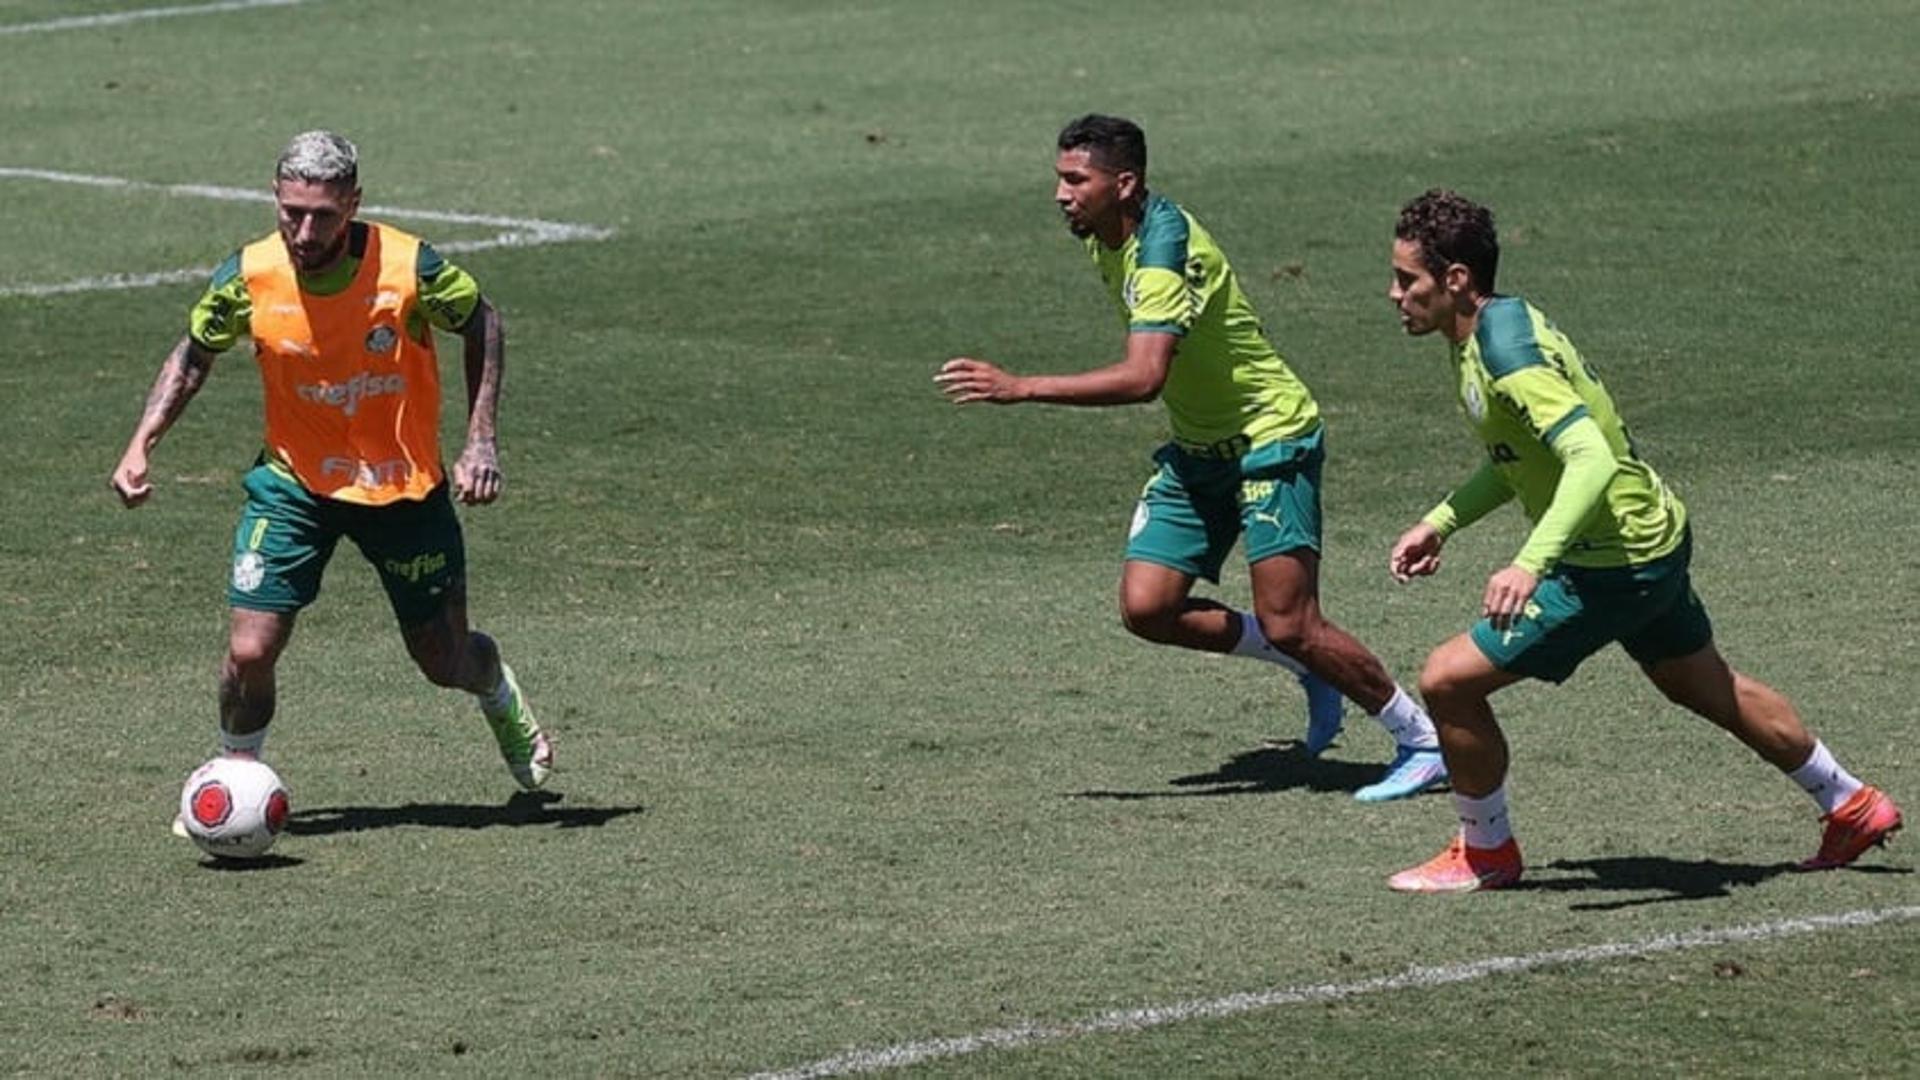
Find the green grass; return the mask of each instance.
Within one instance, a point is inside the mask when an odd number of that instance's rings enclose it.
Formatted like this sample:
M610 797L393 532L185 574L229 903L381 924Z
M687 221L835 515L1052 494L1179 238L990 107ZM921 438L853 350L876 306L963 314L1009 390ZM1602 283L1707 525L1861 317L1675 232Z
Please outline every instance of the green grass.
M1436 344L1401 338L1383 297L1393 212L1427 185L1457 185L1501 211L1505 286L1539 301L1603 370L1639 441L1696 515L1698 580L1729 656L1793 696L1844 761L1914 805L1920 773L1910 742L1916 572L1903 534L1920 450L1904 334L1920 67L1899 3L1655 5L1213 5L1174 17L1151 5L648 3L465 4L453 10L327 0L309 6L0 39L1 166L258 187L288 134L325 123L360 142L369 202L597 223L615 239L465 256L509 319L504 501L465 515L476 620L499 636L561 746L555 800L515 799L474 709L412 672L369 571L343 550L284 660L271 757L293 788L296 823L265 869L212 870L164 831L180 778L210 750L228 540L260 405L245 353L230 355L156 456L155 502L125 514L104 485L194 287L0 301L0 705L13 734L0 851L0 1073L238 1072L727 1075L790 1067L848 1050L1585 945L1916 902L1910 855L1898 848L1857 873L1786 874L1817 836L1807 801L1731 741L1665 705L1615 652L1559 690L1524 685L1501 696L1534 889L1432 904L1388 894L1381 879L1436 847L1452 822L1445 798L1363 809L1345 793L1375 776L1386 740L1360 719L1325 762L1298 760L1299 695L1266 668L1145 647L1120 631L1111 598L1124 525L1163 423L1158 410L952 410L928 381L941 359L964 352L1029 370L1074 370L1116 357L1120 332L1096 279L1048 205L1051 136L1088 108L1133 113L1152 137L1154 183L1206 219L1329 419L1327 606L1405 678L1470 615L1485 577L1521 540L1510 514L1459 537L1440 579L1397 589L1382 571L1390 539L1474 464ZM1710 1074L1895 1072L1916 1041L1911 921L1875 928L1564 968L929 1063L924 1074L1228 1076L1379 1071ZM7 245L0 287L211 264L270 224L266 208L2 179ZM0 2L0 25L79 10Z

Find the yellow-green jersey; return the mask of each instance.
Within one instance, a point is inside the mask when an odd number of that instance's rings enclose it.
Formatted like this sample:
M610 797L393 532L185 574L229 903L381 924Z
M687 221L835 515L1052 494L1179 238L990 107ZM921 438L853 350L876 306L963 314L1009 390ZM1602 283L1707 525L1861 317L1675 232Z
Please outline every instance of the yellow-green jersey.
M251 331L252 302L242 270L239 251L217 266L205 291L189 315L189 335L200 346L213 354L227 351ZM416 259L420 303L413 318L456 333L466 322L480 300L480 286L470 274L445 259L423 242ZM343 292L355 278L368 244L368 225L357 220L349 225L348 254L337 266L317 276L299 275L299 287L305 292L322 296ZM425 327L411 323L406 328L416 339L425 333Z
M1308 433L1319 426L1318 408L1310 393L1274 350L1223 252L1199 223L1172 200L1150 194L1139 227L1120 249L1108 249L1095 237L1087 237L1088 250L1132 332L1164 332L1181 337L1161 397L1169 412L1174 440L1196 447L1249 446Z
M1515 495L1536 527L1515 563L1538 573L1561 561L1574 567L1613 568L1646 564L1674 552L1685 539L1686 510L1656 472L1636 456L1629 433L1607 391L1568 339L1540 311L1522 298L1501 296L1489 301L1481 310L1474 334L1451 348L1460 403L1474 433L1485 447L1490 462L1426 519L1444 533L1465 525ZM1571 442L1586 442L1595 464L1569 465ZM1589 492L1573 476L1576 469L1598 480ZM1595 439L1582 420L1590 420L1600 436Z

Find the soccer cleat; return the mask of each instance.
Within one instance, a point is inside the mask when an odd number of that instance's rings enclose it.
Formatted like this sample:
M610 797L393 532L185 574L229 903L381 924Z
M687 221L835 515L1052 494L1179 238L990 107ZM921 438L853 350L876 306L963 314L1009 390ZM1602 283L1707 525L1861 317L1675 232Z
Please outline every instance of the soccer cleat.
M176 813L171 822L170 831L172 836L181 839L191 839L184 819Z
M1884 845L1892 834L1902 827L1903 819L1900 811L1890 798L1874 786L1863 786L1822 820L1826 823L1818 853L1798 864L1798 869L1810 871L1836 868L1850 864L1871 847Z
M1435 893L1469 892L1507 887L1519 882L1523 872L1522 858L1516 841L1511 838L1497 848L1488 849L1469 847L1457 833L1446 849L1429 861L1393 875L1388 880L1389 888L1402 892Z
M1406 798L1445 784L1449 775L1441 754L1437 749L1422 749L1400 746L1380 781L1356 790L1353 797L1360 802L1381 802Z
M1298 677L1308 702L1308 724L1305 747L1308 754L1316 757L1328 748L1341 731L1344 713L1344 698L1338 690L1319 676L1309 672Z
M502 675L510 690L508 707L496 716L483 707L482 711L494 735L502 756L512 774L521 787L528 790L539 788L547 779L553 764L553 752L550 740L538 723L511 669L502 663Z

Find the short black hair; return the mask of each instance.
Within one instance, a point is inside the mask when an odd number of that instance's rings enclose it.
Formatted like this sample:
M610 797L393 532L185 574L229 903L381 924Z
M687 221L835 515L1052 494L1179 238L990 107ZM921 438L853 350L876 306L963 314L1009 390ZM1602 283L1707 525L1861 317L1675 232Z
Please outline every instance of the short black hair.
M1499 244L1492 210L1450 190L1434 187L1408 203L1401 210L1395 231L1395 238L1419 244L1423 266L1439 279L1450 264L1458 263L1467 267L1476 289L1484 295L1493 295L1499 260Z
M1096 165L1113 172L1131 172L1142 178L1146 177L1147 149L1144 132L1137 124L1124 118L1099 114L1087 114L1071 121L1061 130L1058 140L1059 151L1086 149Z

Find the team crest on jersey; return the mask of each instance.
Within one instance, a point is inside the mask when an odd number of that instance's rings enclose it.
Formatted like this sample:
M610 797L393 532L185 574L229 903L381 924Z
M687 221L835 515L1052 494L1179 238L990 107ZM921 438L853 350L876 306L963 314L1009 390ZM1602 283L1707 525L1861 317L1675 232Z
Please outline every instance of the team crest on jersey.
M255 551L246 551L237 556L234 562L232 574L232 582L235 589L243 593L250 593L259 587L264 580L265 564L261 555Z
M397 342L398 336L393 327L381 323L368 332L365 342L366 350L371 354L382 355L392 351Z
M1476 423L1484 421L1486 414L1486 404L1478 382L1468 378L1464 382L1462 395L1464 405L1469 415Z

